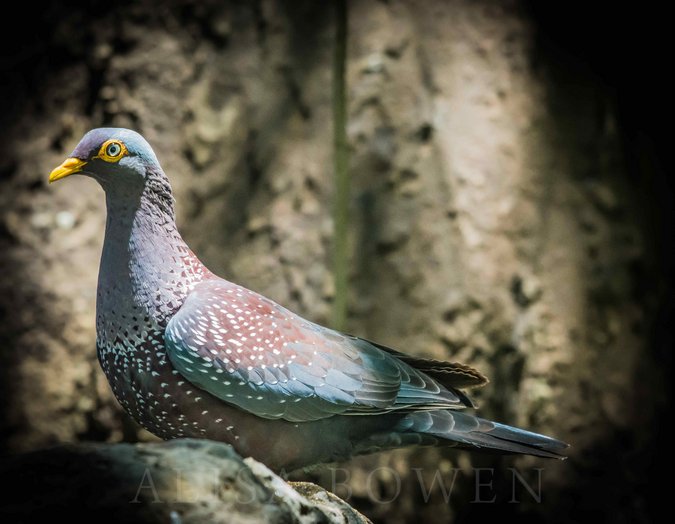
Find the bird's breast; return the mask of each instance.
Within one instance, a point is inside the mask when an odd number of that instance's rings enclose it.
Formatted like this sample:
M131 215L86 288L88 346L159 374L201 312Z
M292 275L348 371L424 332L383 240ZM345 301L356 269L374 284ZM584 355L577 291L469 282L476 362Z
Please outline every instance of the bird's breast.
M139 323L137 330L135 321L125 323L116 318L101 317L98 324L97 350L100 363L115 396L125 411L150 432L164 439L186 437L206 437L229 442L235 446L239 444L241 424L233 419L240 415L231 407L190 383L173 366L166 355L164 343L164 328L150 323Z

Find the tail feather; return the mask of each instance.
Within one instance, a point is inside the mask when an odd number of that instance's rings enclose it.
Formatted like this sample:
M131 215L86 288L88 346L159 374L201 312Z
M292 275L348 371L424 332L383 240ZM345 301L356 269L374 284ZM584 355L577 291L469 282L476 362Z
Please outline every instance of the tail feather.
M447 410L430 412L431 424L426 420L414 421L424 413L414 413L410 415L413 420L412 431L418 424L425 428L424 432L445 440L458 443L460 447L472 449L480 448L508 453L524 454L552 458L566 458L560 453L569 446L560 440L518 428L476 417L469 414L454 411Z
M372 451L376 448L381 449L389 449L411 444L449 446L472 450L478 450L508 454L523 454L549 458L564 459L563 451L568 447L566 443L547 436L473 416L469 414L450 410L439 410L437 411L414 412L407 415L399 421L393 431L373 436L361 444L363 448Z

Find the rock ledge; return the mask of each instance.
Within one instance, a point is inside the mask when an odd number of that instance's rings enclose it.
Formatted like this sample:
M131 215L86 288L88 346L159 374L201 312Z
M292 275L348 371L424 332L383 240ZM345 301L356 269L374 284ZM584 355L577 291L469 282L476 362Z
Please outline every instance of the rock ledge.
M313 484L295 483L297 490L262 464L252 459L242 459L229 445L203 440L184 439L152 444L81 444L60 446L9 458L0 465L0 473L7 487L2 490L0 513L3 522L28 522L61 519L65 522L82 521L92 522L201 523L253 524L258 523L325 523L360 524L370 522L341 499Z

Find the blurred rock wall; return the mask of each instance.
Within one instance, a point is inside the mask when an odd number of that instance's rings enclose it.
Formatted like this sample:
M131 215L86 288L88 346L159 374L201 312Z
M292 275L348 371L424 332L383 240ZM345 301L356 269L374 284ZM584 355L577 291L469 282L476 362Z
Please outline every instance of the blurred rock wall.
M509 513L555 517L555 504L594 505L586 490L594 481L628 483L646 467L641 454L651 434L635 429L654 425L653 400L663 387L645 355L651 318L657 306L648 231L625 170L617 119L610 98L594 78L561 68L537 47L536 22L520 1L349 2L348 88L352 186L350 332L414 354L462 361L482 370L492 382L476 394L484 415L554 435L573 443L570 462L554 463L521 459L521 468L545 467L543 482L548 504L510 507ZM5 116L0 188L0 305L4 320L0 326L4 449L14 451L79 440L121 441L152 438L121 413L97 364L94 346L94 300L105 213L102 191L89 179L71 179L47 188L46 178L90 128L109 124L137 129L150 141L173 184L178 202L179 225L191 247L213 271L262 293L317 322L327 323L333 290L330 270L332 171L331 78L333 11L322 2L174 2L141 2L115 7L99 1L90 11L49 6L38 42L17 58L6 87L16 101ZM466 480L448 505L437 495L423 505L414 467L423 467L429 483L437 468L513 465L495 458L470 458L448 450L407 450L359 459L351 463L352 500L372 518L389 522L459 518L472 480ZM377 504L368 493L373 482L388 494L393 471L402 478L402 495L390 504ZM327 473L318 470L310 478L328 483ZM626 460L610 460L621 449Z

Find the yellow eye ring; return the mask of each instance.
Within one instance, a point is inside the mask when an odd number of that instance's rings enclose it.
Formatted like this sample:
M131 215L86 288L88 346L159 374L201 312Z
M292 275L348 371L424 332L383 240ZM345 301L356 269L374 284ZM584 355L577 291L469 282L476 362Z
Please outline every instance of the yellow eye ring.
M123 157L129 153L124 143L115 139L110 139L102 144L97 156L93 157L96 159L100 159L112 163L118 162Z

